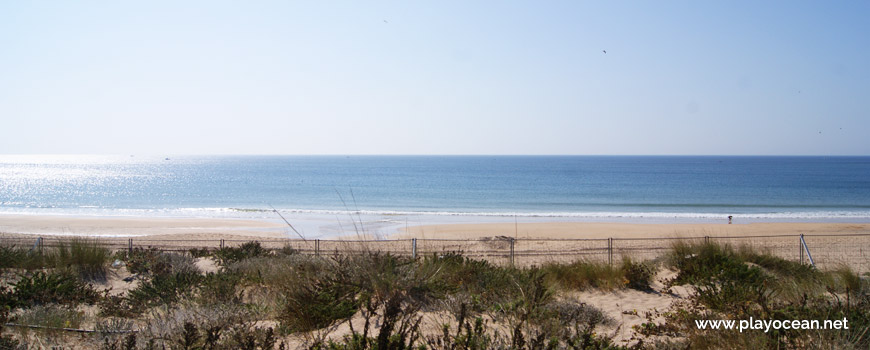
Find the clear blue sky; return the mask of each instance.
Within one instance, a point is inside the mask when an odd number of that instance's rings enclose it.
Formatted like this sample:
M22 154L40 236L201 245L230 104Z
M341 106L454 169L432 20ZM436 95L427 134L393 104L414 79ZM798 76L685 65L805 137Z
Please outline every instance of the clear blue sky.
M409 1L383 2L361 1L5 1L0 4L0 153L223 154L734 154L870 155L870 1L642 1L638 2L588 1Z

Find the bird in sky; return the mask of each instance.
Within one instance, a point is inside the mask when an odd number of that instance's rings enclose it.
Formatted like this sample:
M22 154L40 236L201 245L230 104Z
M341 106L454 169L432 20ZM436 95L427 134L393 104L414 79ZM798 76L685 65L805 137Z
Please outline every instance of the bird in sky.
M383 22L388 24L389 22L386 20L382 20L385 21Z
M605 55L607 53L606 50L602 50Z

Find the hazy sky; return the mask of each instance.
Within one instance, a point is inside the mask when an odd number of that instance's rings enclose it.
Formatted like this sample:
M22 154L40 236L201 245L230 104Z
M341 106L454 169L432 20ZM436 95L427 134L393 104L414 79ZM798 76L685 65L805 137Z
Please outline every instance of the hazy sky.
M0 153L228 154L870 154L870 1L515 1L148 1L0 1Z

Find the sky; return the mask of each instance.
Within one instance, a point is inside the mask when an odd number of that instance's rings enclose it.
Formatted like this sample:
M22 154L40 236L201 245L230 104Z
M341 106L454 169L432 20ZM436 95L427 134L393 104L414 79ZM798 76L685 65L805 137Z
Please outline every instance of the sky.
M0 1L0 154L350 154L807 155L870 155L870 1L391 1L57 1Z

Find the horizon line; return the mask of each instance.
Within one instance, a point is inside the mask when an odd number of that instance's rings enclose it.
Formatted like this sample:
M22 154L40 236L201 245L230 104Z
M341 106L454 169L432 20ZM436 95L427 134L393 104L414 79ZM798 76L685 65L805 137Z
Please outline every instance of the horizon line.
M0 153L0 157L5 156L86 156L153 157L178 157L201 156L286 156L315 157L319 156L328 157L348 157L352 156L369 157L425 157L429 156L438 157L448 156L453 157L555 157L563 156L568 157L581 157L585 156L592 157L868 157L870 154L560 154L556 153L552 154L448 154L355 154L351 153L345 154L338 153L318 154L268 153L216 153L212 154L204 153L146 153L142 154L110 153L7 153Z

